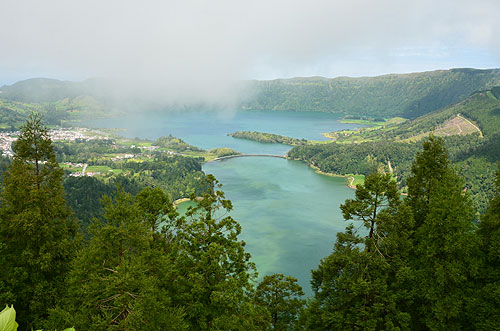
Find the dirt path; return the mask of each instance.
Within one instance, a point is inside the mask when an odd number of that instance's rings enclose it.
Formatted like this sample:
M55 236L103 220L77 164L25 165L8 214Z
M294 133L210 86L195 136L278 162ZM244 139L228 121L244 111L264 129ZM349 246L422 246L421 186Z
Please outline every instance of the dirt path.
M354 189L356 189L356 186L353 185L353 183L355 179L353 176L350 176L348 177L349 181L348 187Z
M464 117L460 114L456 115L458 116L466 121L470 124L479 132L481 137L483 137L482 131L480 129L477 125L473 123L468 119Z

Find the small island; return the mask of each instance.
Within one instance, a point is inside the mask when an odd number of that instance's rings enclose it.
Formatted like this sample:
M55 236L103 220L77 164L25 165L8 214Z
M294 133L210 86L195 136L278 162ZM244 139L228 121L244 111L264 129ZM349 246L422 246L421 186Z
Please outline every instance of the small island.
M238 131L227 135L235 138L246 139L256 141L262 143L279 143L288 145L293 146L301 146L306 145L310 143L307 139L300 139L274 134L261 132L251 131Z

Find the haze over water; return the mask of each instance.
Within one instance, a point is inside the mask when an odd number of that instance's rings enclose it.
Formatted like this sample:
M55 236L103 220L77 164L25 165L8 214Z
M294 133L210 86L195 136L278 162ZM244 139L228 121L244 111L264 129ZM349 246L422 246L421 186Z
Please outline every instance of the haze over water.
M297 277L306 294L311 295L310 281L311 275L310 270L316 268L320 261L332 251L337 232L344 230L346 223L343 219L339 207L346 199L354 196L354 191L346 187L344 179L318 175L303 162L265 157L246 157L206 163L203 167L204 172L213 174L223 185L223 190L232 202L234 209L231 214L242 226L241 238L247 243L246 250L250 252L259 272L259 277L274 273L281 273ZM229 147L244 153L284 154L292 147L280 144L264 144L230 137L226 134L241 130L268 132L299 138L323 140L321 133L357 127L355 125L340 123L335 115L319 113L269 112L240 111L232 113L197 112L160 114L156 113L93 122L92 126L103 127L125 128L122 134L126 136L152 139L171 134L193 145L206 149L217 147ZM181 212L190 204L180 205Z

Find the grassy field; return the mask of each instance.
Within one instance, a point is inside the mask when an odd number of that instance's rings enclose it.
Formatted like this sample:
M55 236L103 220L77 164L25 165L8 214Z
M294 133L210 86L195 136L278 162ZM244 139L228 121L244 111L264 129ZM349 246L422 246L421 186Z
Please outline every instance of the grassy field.
M339 143L359 143L372 141L376 140L376 136L371 136L369 133L373 131L387 131L391 130L395 128L400 124L408 120L399 117L395 117L382 122L377 121L355 120L346 120L347 122L340 121L346 123L355 123L350 121L357 121L356 124L361 124L372 125L368 127L364 127L356 130L347 130L331 132L322 134L326 137L335 141Z
M482 137L482 133L476 124L460 115L458 115L453 118L446 121L441 125L432 131L425 132L403 140L401 141L406 142L411 142L418 141L428 136L432 133L436 136L442 136L442 137L454 135L465 135L472 134L478 132Z
M86 168L86 172L96 172L105 173L113 169L108 166L89 166Z
M134 145L137 147L141 146L142 147L148 147L152 146L152 142L150 141L140 140L120 139L116 141L121 145L123 145L129 147L132 145Z
M348 174L345 176L347 181L348 186L354 188L359 184L363 184L365 176L363 175L352 174Z
M348 119L340 119L339 122L346 124L355 124L371 126L379 126L384 123L386 122L384 121L377 121L361 119L350 119L346 118Z

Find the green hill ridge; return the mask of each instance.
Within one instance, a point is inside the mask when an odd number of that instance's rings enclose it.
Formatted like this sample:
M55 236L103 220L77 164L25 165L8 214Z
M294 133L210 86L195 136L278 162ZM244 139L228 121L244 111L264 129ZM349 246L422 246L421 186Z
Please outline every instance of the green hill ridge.
M500 85L500 69L481 70L475 69L451 69L407 74L394 74L372 77L363 77L359 78L341 77L331 79L320 77L281 79L266 81L250 81L248 88L254 94L241 107L248 109L313 111L328 112L355 115L377 116L382 118L401 116L407 118L414 118L458 102L476 91L489 89L494 86Z
M353 174L367 175L375 168L382 168L388 172L393 172L397 177L401 188L405 189L407 176L410 172L411 163L417 152L421 147L422 139L432 133L443 137L452 162L458 167L465 179L465 189L470 190L478 210L485 211L487 201L494 195L494 184L491 179L496 171L500 149L500 102L498 98L500 88L495 88L474 93L467 98L453 105L406 122L379 127L375 129L364 128L355 132L337 133L337 142L294 147L288 154L289 158L302 160L322 172L342 175ZM469 126L470 131L461 135L455 134L451 131L447 135L440 131L443 125L459 118ZM388 165L389 161L392 165L390 170Z

